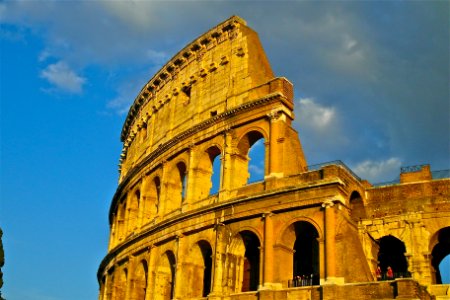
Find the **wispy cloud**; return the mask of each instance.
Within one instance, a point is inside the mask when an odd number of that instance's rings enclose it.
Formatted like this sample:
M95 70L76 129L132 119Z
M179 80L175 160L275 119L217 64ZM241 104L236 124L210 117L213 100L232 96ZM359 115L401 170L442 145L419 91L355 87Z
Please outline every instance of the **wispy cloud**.
M375 161L376 160L366 160L357 164L353 169L358 176L368 180L373 183L392 180L397 177L400 171L400 167L402 163L400 159L396 157L393 157L388 159Z
M78 75L63 61L58 62L53 64L48 65L45 69L41 71L40 76L48 81L52 85L57 89L60 90L72 93L81 93L83 89L86 79Z
M332 126L336 119L336 113L334 107L328 107L317 103L314 99L310 98L301 98L298 103L300 104L298 109L301 120L302 118L302 122L308 126L317 130L323 131L328 129Z

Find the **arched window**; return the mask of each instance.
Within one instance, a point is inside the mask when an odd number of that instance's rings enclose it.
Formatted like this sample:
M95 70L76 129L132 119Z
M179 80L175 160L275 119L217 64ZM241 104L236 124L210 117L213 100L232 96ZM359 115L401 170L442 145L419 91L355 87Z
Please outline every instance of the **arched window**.
M207 297L211 290L212 258L212 250L209 242L202 240L194 245L190 250L184 269L183 280L182 278L183 285L187 286L185 297L190 298L194 298Z
M186 186L187 182L186 169L187 171L186 166L184 163L180 162L177 165L178 172L179 172L181 187L181 197L182 203L185 199L186 195Z
M159 264L156 270L155 285L154 289L155 295L155 300L168 300L173 299L174 295L175 275L175 268L176 262L175 257L172 251L167 251L161 256Z
M133 284L132 290L131 292L133 296L132 299L139 300L145 300L147 289L147 288L148 266L146 261L142 260L135 271L134 279Z
M406 250L405 244L400 240L394 236L388 235L390 236L385 236L379 239L379 247L378 260L381 271L384 279L393 279L391 278L387 278L387 272L389 267L391 268L394 276L394 278L399 277L410 277L410 274L408 272L408 265L407 260L405 256Z
M130 200L129 210L128 217L128 223L127 227L128 229L128 233L130 233L134 231L138 226L138 216L140 200L140 190L136 190L133 196Z
M240 233L242 239L245 246L245 250L243 266L242 287L242 292L251 291L256 291L258 287L259 283L260 265L260 242L257 236L253 232L249 231L244 231Z
M311 224L305 221L302 221L294 223L295 235L293 262L293 277L291 286L318 285L320 281L319 266L319 244L317 239L319 235L315 227Z
M221 155L220 149L217 148L217 147L213 147L209 149L208 153L211 163L211 175L210 173L211 187L208 195L212 195L218 193L220 189L221 171L221 158L220 153Z
M166 182L167 182L166 195L164 203L164 213L167 214L181 208L182 204L185 199L187 195L187 168L184 162L179 161L176 165L175 164L165 178Z
M155 177L153 181L153 185L156 198L155 201L154 206L154 210L155 214L157 214L159 210L160 201L161 189L161 182L159 177Z
M450 283L450 236L450 227L446 227L438 231L437 236L437 244L433 247L432 252L432 259L431 264L434 269L435 273L435 283L437 284Z
M235 178L237 187L242 186L250 182L254 182L264 180L265 172L265 142L263 135L257 131L252 131L248 133L239 141L238 146L240 157L235 160Z
M125 299L125 297L127 281L128 272L126 268L124 268L120 273L118 277L118 281L116 285L115 286L115 293L114 298L117 299Z
M117 234L118 240L123 240L126 234L126 225L125 221L126 209L126 203L125 198L126 200L126 194L121 200L118 205L117 222Z
M362 197L361 196L358 192L354 191L351 195L349 200L350 204L351 214L352 219L356 222L360 221L362 219L366 218L366 213Z

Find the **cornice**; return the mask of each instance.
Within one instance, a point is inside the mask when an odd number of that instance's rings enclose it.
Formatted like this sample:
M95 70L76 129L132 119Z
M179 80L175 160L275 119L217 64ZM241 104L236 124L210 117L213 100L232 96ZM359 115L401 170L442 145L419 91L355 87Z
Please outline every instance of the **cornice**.
M131 180L133 178L147 165L161 155L183 140L187 139L195 134L208 128L213 124L224 121L239 114L250 110L255 107L277 101L278 99L284 102L288 102L287 98L280 92L275 92L253 101L247 102L224 112L200 123L179 134L170 140L164 143L151 153L138 164L128 171L126 175L119 185L113 198L109 213L110 224L111 222L111 218L114 210L123 190Z
M131 106L124 123L121 134L121 141L124 142L129 135L131 126L135 118L138 114L142 106L152 99L154 98L154 92L160 90L166 83L170 82L172 77L189 58L197 53L204 51L206 46L213 40L216 40L222 42L230 37L227 33L242 25L246 26L246 21L237 16L233 16L205 33L190 43L170 59L147 83L141 90Z
M303 190L334 185L343 185L342 181L338 179L331 180L325 180L312 184L301 185L267 191L258 194L236 198L226 202L221 202L202 207L195 210L180 214L152 226L137 234L133 235L110 251L101 262L97 275L99 280L100 280L103 270L118 254L137 241L173 225L198 216L208 213L226 209L226 208L249 202L284 194L294 193ZM304 201L304 205L298 205L274 210L274 212L282 212L301 209L305 207L321 206L323 203L323 198L317 198L316 200ZM242 219L238 216L225 220L229 223ZM265 210L260 211L252 216L264 215ZM171 237L167 237L167 239L171 239Z

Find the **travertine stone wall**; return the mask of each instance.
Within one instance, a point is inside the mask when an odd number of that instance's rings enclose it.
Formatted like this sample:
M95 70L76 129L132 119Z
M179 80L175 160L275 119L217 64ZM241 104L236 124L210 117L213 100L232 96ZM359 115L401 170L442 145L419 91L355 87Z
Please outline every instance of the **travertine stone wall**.
M173 57L143 88L130 108L121 135L123 146L120 163L119 185L111 203L109 218L111 231L108 252L97 271L100 287L99 300L200 299L353 299L373 299L398 297L428 299L429 295L423 285L431 285L437 281L432 257L436 247L446 247L441 234L450 228L450 178L434 179L428 166L402 170L400 184L375 187L358 177L342 163L336 162L308 168L297 132L292 127L294 98L292 85L287 79L274 76L257 36L240 17L232 17L193 41ZM405 246L410 278L386 282L376 282L375 273L378 261L380 239L389 235L398 238ZM262 141L264 152L262 162L264 175L261 181L249 183L250 149ZM213 164L218 161L220 165L217 184L219 190L212 194ZM314 287L295 287L299 276Z

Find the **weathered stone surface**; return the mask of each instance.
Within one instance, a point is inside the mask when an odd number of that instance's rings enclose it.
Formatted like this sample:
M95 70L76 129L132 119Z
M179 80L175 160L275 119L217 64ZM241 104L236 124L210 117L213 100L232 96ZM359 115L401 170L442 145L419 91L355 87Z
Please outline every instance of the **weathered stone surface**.
M339 162L308 168L297 133L291 126L293 118L293 86L286 78L275 78L256 34L241 18L232 17L196 39L177 54L144 86L130 109L122 131L123 150L121 156L119 185L112 201L109 215L111 231L108 253L99 267L100 300L196 299L206 297L210 299L378 299L411 298L430 299L426 287L439 281L435 268L436 262L449 246L444 240L450 227L450 179L433 179L428 165L402 172L401 183L377 187L359 178ZM386 265L388 260L380 254L380 246L387 236L387 242L398 241L404 248L405 270L397 270L397 276L409 277L387 281L378 281L375 275L377 264ZM249 150L259 140L263 141L264 155L264 181L249 184ZM219 192L211 194L214 159L220 160Z

